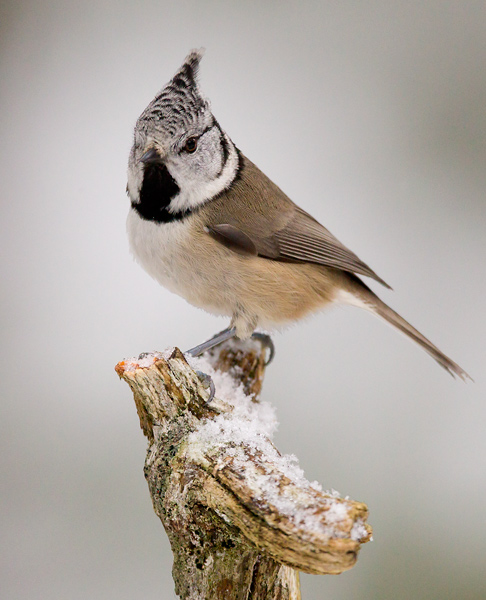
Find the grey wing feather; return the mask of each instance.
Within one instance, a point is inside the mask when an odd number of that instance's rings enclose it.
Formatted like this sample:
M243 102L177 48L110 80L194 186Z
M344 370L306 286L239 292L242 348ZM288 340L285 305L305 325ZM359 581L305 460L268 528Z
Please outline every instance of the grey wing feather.
M293 217L285 227L278 231L274 235L278 242L281 257L298 261L311 262L337 268L346 271L370 277L389 288L391 287L352 252L343 245L326 229L307 213L297 206Z
M226 223L224 224L217 224L206 228L209 234L217 241L221 243L225 246L243 255L257 255L258 253L255 245L251 237L235 226Z

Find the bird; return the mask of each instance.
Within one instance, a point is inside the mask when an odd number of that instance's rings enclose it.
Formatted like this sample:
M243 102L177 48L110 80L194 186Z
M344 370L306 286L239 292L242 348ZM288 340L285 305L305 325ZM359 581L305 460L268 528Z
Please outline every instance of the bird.
M198 72L203 50L192 50L174 76L146 107L136 122L132 147L129 154L127 191L130 201L127 228L130 248L136 260L156 281L192 304L213 314L231 318L229 327L187 352L194 357L230 338L248 339L257 329L274 330L295 322L332 304L354 305L373 313L413 340L453 376L466 380L469 376L463 369L378 297L361 278L366 276L390 289L386 282L314 218L296 204L252 162L236 146L212 113L210 103L200 89Z

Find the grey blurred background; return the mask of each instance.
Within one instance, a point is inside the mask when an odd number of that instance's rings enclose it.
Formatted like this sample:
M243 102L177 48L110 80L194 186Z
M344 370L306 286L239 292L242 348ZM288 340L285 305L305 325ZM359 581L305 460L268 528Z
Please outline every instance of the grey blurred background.
M226 325L159 287L131 260L126 241L126 164L135 118L179 66L190 48L206 46L200 80L218 119L238 146L297 202L314 215L396 289L392 293L373 285L385 299L475 377L475 384L454 381L417 347L364 312L352 308L334 309L276 336L277 356L267 375L264 397L277 404L280 427L276 441L282 451L296 453L307 476L369 505L374 541L363 548L356 568L338 577L302 576L303 599L476 599L485 598L486 526L485 260L486 256L486 6L484 2L215 2L14 1L1 3L0 26L0 155L2 274L1 315L1 551L0 596L11 599L63 598L76 599L172 599L171 552L162 527L153 512L142 470L145 446L128 386L119 381L112 367L124 357L173 345L188 348Z

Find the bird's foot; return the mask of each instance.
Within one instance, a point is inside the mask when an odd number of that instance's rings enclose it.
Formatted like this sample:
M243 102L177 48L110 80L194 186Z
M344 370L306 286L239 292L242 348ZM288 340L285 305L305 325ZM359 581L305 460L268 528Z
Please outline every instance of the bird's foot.
M207 405L212 401L215 395L215 385L213 379L207 374L201 371L195 371L200 380L204 388L205 389L209 389L210 395L206 402Z
M269 356L265 364L267 366L273 361L275 354L275 346L271 337L267 334L259 332L254 332L251 336L252 339L256 339L261 343L263 347L269 350Z
M196 357L229 339L235 336L236 331L234 327L231 327L217 334L205 342L187 351L186 354ZM272 361L275 355L275 347L271 337L267 334L259 332L256 332L251 335L252 339L258 340L264 348L269 350L269 356L265 364L269 365ZM215 395L215 386L211 377L205 373L200 371L196 371L199 378L205 389L209 389L210 393L207 403L210 403L213 399Z

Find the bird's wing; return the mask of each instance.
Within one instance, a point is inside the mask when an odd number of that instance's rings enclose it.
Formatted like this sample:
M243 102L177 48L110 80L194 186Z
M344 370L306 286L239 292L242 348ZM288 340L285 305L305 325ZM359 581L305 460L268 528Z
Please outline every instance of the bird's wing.
M277 261L314 263L373 278L385 286L390 287L368 266L311 216L292 202L288 197L247 159L242 157L244 161L239 178L229 190L213 201L206 213L207 219L206 227L209 234L219 242L239 253L259 256Z
M307 213L296 206L294 217L285 227L274 234L278 244L281 256L285 259L315 263L340 269L344 271L367 276L372 278L389 288L391 287L366 264L362 261L325 228Z

